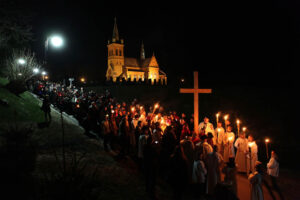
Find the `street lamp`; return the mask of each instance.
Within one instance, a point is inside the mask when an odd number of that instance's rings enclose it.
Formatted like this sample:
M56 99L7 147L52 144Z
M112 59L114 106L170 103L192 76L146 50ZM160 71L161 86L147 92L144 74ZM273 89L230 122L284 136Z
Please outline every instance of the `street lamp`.
M40 74L42 74L42 79L44 80L45 79L45 75L48 74L44 71Z
M47 63L47 54L49 46L49 40L50 42L50 43L53 47L58 48L62 47L64 42L63 38L61 36L57 35L52 35L54 36L48 36L45 42L45 63Z
M33 71L35 74L39 73L39 69L38 68L34 68Z
M18 61L18 63L22 65L26 64L26 62L23 58L19 58Z

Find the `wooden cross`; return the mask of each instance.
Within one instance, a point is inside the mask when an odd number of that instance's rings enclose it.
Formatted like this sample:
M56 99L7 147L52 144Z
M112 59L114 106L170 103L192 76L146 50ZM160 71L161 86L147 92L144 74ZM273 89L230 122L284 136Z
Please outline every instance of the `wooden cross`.
M194 71L194 87L193 89L189 89L183 88L185 89L180 88L180 93L193 93L194 95L194 130L197 134L198 132L199 114L199 105L198 94L201 93L212 93L212 89L198 89L198 72L196 71Z

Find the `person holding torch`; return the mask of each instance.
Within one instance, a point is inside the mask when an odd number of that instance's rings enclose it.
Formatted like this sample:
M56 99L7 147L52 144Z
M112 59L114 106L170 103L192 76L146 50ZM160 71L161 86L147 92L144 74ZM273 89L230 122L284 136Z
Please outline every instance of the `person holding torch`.
M257 155L258 151L258 148L256 142L254 140L253 136L250 134L248 137L248 148L247 165L247 174L249 175L251 173L255 172L255 166L256 162L258 159Z
M227 127L227 132L226 130L225 136L223 141L224 145L224 162L227 163L229 162L229 158L233 158L235 157L234 144L235 139L235 135L232 131L232 128L229 124Z

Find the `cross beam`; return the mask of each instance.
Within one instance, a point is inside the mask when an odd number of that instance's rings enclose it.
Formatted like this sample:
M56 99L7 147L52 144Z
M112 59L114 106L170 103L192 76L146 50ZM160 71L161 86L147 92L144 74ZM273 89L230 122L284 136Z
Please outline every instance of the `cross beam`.
M198 89L198 72L196 71L194 71L194 88L191 89L187 88L180 88L180 93L193 93L194 95L194 130L197 134L198 133L199 115L199 103L198 94L201 93L212 93L212 89Z

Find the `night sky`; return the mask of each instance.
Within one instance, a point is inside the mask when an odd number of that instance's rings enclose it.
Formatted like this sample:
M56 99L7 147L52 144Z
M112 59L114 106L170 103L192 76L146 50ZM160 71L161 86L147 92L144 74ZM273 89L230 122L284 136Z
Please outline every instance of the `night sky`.
M292 84L295 80L296 76L293 69L298 66L300 21L299 9L300 4L290 0L264 1L199 1L198 4L189 2L174 2L168 5L153 1L142 1L138 3L116 2L107 5L97 0L97 4L90 1L22 1L17 5L34 14L32 25L36 39L31 45L41 59L43 58L45 36L54 33L61 33L66 39L65 49L57 50L49 49L49 70L52 77L87 76L88 80L104 80L106 70L107 40L111 38L114 19L116 15L120 35L125 41L125 57L138 57L141 41L144 41L146 56L150 57L154 51L162 70L166 72L170 81L176 82L180 77L190 77L194 69L198 70L202 81L224 81L236 83L285 83Z

